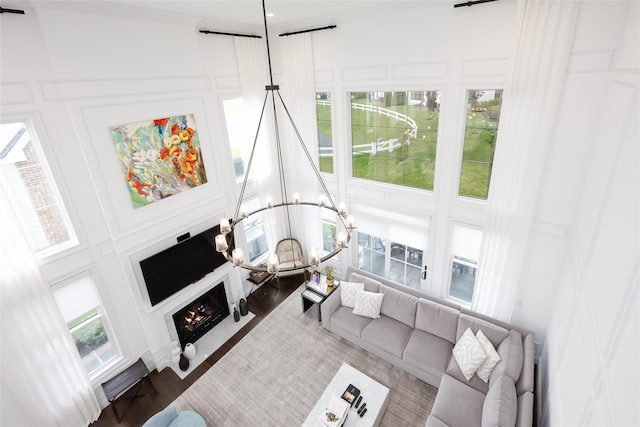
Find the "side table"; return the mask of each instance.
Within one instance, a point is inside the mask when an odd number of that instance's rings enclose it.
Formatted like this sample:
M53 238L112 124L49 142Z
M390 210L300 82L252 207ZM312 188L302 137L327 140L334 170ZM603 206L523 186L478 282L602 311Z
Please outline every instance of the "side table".
M315 304L316 305L318 321L321 321L321 305L332 292L340 286L339 282L337 280L332 288L320 288L312 282L307 282L305 285L305 290L301 293L302 311L305 312Z
M254 291L253 287L257 286L259 287L265 284L269 284L274 277L274 275L270 273L266 272L250 272L247 279L252 285L248 295L251 295Z

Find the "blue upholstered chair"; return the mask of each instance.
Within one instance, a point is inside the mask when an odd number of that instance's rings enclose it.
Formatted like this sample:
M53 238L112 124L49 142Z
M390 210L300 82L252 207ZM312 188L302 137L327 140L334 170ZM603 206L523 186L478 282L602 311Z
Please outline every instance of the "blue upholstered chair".
M193 411L187 410L178 413L175 408L170 406L166 408L162 411L154 415L143 424L143 427L207 427L205 421L201 415Z

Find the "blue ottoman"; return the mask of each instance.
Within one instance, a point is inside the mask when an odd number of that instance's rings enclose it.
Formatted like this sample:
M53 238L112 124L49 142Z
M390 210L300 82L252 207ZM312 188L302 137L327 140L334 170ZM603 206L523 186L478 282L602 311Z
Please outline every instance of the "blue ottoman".
M193 411L187 410L178 413L174 407L167 407L167 408L153 416L144 423L142 427L207 427L205 421L201 415Z

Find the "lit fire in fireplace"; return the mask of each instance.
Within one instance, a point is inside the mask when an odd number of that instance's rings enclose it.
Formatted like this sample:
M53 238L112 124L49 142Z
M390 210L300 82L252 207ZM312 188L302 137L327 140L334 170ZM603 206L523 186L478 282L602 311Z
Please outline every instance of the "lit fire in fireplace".
M207 320L213 313L213 309L211 308L210 304L200 304L196 307L192 307L185 311L184 320L182 326L185 329L190 332L196 329L200 323Z

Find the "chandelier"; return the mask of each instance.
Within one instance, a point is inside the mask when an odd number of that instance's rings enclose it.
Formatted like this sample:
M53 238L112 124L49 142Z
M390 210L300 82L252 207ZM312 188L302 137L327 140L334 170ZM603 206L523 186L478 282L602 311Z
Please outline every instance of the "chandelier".
M220 234L215 237L216 250L224 255L233 265L254 271L267 272L273 274L315 268L321 263L333 257L346 247L352 238L355 227L353 216L348 214L344 203L336 205L323 180L282 98L279 89L273 82L265 2L262 0L262 4L270 84L265 87L266 92L254 140L233 218L223 218L220 222ZM279 209L284 210L288 235L281 239L293 239L291 220L292 212L300 211L303 206L311 206L332 211L337 215L335 244L332 251L323 256L319 255L318 247L310 247L307 258L299 260L295 258L293 243L290 248L292 262L282 267L276 252L268 255L266 265L253 265L245 261L245 257L242 248L235 247L235 230L242 222L263 211ZM273 114L280 195L280 202L274 203L270 197L265 197L266 205L250 212L245 209L243 204L244 196L253 161L259 134L267 105L269 99L273 108ZM319 199L313 202L303 201L298 191L289 199L289 189L286 183L276 105L278 101L293 129L296 138L322 190Z

